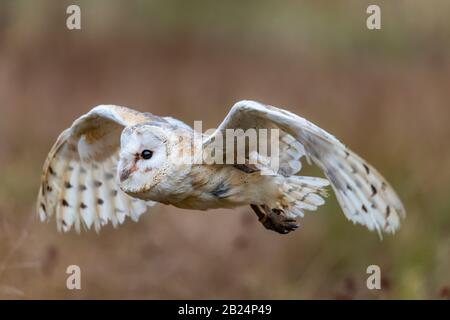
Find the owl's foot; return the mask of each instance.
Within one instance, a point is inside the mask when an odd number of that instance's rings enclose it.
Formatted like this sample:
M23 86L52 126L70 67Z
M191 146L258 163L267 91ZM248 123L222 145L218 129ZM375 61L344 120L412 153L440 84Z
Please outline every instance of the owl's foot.
M252 209L254 210L258 217L260 222L262 223L265 228L282 234L286 234L297 229L299 225L297 224L295 219L287 217L282 210L278 209L271 209L266 206L261 206L251 205Z
M276 209L269 209L269 213L264 216L260 221L267 229L275 231L282 234L286 234L297 229L300 226L296 223L296 219L286 217L283 211Z

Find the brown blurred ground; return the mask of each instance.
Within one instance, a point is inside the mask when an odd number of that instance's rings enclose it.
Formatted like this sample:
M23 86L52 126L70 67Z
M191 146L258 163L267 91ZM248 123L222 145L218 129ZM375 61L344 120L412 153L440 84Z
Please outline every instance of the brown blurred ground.
M287 1L282 5L273 1L225 2L171 1L77 1L82 10L82 31L68 31L65 27L67 1L1 1L0 11L0 298L307 298L439 298L450 286L450 152L448 147L450 110L450 23L447 16L450 5L443 1L414 1L378 2L382 8L382 31L368 31L365 27L367 1L353 1L337 4L326 1ZM129 221L116 230L109 226L99 233L57 234L54 223L42 224L35 219L34 206L41 167L48 151L58 134L76 118L97 104L108 103L130 106L140 110L179 118L190 124L195 120L204 120L204 128L216 126L234 102L246 98L286 107L327 129L376 166L393 184L404 202L408 216L399 232L380 241L376 235L346 221L333 196L325 207L301 220L301 229L283 237L264 229L248 209L195 212L160 206L143 216L137 224ZM366 289L366 267L372 264L381 265L384 289L375 293ZM70 291L65 288L66 266L78 264L82 271L82 291Z

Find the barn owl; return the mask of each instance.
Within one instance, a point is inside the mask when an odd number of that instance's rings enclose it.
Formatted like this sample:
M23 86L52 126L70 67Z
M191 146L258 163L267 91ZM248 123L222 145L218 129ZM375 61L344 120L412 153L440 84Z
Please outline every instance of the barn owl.
M72 126L62 132L51 149L44 164L37 205L37 209L42 222L55 215L58 230L68 231L73 228L79 232L82 228L98 230L110 221L114 227L121 224L127 216L136 221L147 207L160 203L186 209L206 210L213 208L233 208L241 206L250 206L264 227L282 234L288 233L298 227L297 218L304 216L305 211L313 211L323 204L330 184L346 217L351 221L378 232L394 233L399 227L401 218L405 217L404 207L393 189L377 170L345 146L331 134L303 118L285 110L253 101L240 101L235 104L223 121L212 134L197 134L189 125L170 117L161 117L114 105L100 105L73 122ZM227 129L274 128L279 130L278 147L279 167L271 174L261 174L267 165L265 161L248 162L249 154L245 158L246 163L205 163L185 160L186 154L193 155L193 150L189 148L194 142L204 147L210 146ZM302 158L318 166L326 178L299 176Z

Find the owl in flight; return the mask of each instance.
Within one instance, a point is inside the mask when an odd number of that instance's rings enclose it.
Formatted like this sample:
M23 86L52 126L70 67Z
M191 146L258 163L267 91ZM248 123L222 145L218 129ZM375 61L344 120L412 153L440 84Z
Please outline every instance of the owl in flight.
M210 135L195 133L191 127L180 121L169 117L161 117L113 105L99 105L78 119L67 129L62 132L51 149L44 164L37 204L40 220L45 221L55 214L58 230L68 231L73 227L79 232L82 227L88 229L93 226L97 231L110 221L115 226L121 224L127 215L136 221L147 207L159 203L189 209L233 208L240 206L250 206L266 228L284 234L297 229L296 218L303 217L305 211L313 211L323 204L327 186L331 186L346 217L354 223L358 223L378 232L394 233L405 213L402 203L391 186L374 168L345 146L332 135L305 119L285 110L252 101L240 101L234 105L219 127ZM249 162L252 150L246 149L243 163L207 163L196 161L185 161L186 154L193 155L191 145L196 144L206 149L229 129L257 129L278 129L278 168L270 174L261 174L268 167L267 161L260 160ZM302 157L318 166L326 178L299 176ZM226 154L230 145L226 143L222 154Z

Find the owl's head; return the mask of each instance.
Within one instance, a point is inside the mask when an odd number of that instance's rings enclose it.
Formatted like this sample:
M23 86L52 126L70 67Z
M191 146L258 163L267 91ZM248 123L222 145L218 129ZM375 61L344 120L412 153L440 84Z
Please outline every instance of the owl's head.
M166 173L168 165L168 154L170 147L170 143L169 138L162 128L153 125L145 124L127 128L122 132L121 139L121 147L118 168L118 174L120 182L120 187L124 192L138 196L144 194L161 181Z

